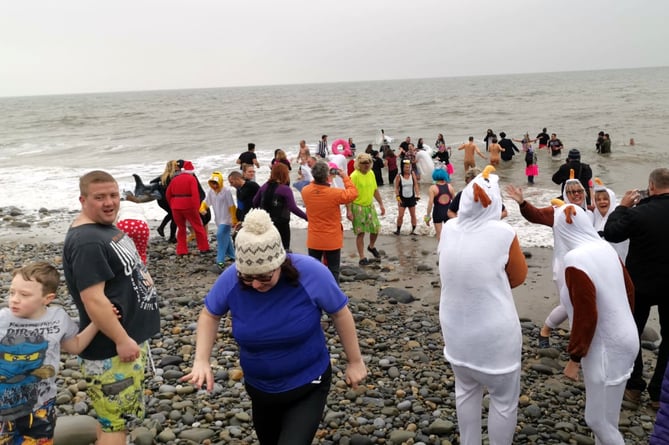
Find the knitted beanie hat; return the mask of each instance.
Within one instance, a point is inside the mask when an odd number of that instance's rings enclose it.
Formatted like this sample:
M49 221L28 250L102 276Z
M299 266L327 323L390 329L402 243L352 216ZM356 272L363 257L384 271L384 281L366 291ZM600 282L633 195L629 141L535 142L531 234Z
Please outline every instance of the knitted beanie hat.
M235 239L236 267L239 272L245 274L266 274L280 267L286 257L286 253L283 247L280 234L272 222L268 213L261 209L253 209L245 216L242 226Z

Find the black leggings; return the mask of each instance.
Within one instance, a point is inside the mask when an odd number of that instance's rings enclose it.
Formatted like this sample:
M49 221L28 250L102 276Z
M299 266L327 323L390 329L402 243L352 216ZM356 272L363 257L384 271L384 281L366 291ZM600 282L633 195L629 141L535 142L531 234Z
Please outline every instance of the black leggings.
M317 383L312 382L292 390L281 393L267 393L253 387L247 383L246 388L252 402L252 414L254 426L261 445L310 445L319 425L327 399L330 387L332 370L330 364Z
M341 257L341 249L333 250L320 250L308 248L308 255L316 259L321 263L324 256L326 260L326 265L334 277L336 282L339 283L339 276Z
M640 338L647 323L652 305L657 305L660 325L660 330L661 340L656 361L654 372L649 383L647 385L643 377L644 371L644 367L642 355L642 349L640 348L630 377L626 384L626 388L631 389L642 390L647 389L651 400L656 401L660 400L663 379L669 358L669 305L664 302L657 304L657 299L652 296L640 294L636 294L635 298L634 313L633 313L638 332Z
M276 218L272 220L280 235L281 236L282 244L285 250L288 251L290 250L291 233L289 220L281 219Z

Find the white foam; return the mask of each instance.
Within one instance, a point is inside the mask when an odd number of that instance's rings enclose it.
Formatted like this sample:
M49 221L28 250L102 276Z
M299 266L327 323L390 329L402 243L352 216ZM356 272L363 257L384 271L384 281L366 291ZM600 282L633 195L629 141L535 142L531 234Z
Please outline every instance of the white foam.
M13 168L0 168L0 189L6 192L0 194L0 207L15 206L27 214L35 214L42 208L72 212L80 210L78 186L79 177L91 169L59 167L34 167L28 176L24 170ZM516 203L505 198L505 203L508 213L506 221L516 229L522 247L539 246L552 246L552 232L550 228L528 223L520 214ZM131 163L107 169L117 180L121 190L134 190L133 172L137 174L147 183L162 173L165 164L163 160L150 163ZM227 183L227 173L238 168L235 163L237 155L222 154L218 156L207 156L193 159L198 177L206 191L207 187L206 181L213 170L223 171ZM392 186L386 185L379 188L387 214L379 217L381 224L381 234L392 234L396 229L398 209ZM416 206L417 224L416 234L430 236L435 236L434 225L426 226L423 220L427 206L427 190L430 184L421 184L421 199ZM526 196L530 202L538 206L550 205L550 199L557 195L556 190L537 186L526 189ZM273 153L259 152L258 156L261 166L256 171L256 182L262 185L269 176L270 170L269 166ZM165 212L154 202L143 204L148 220L161 221ZM291 217L291 228L307 228L307 222L295 216ZM405 212L402 233L408 233L411 229L409 211ZM351 226L343 210L340 217L345 230L350 230ZM299 192L294 191L296 201L300 207L305 209ZM297 173L295 162L291 177L295 180Z

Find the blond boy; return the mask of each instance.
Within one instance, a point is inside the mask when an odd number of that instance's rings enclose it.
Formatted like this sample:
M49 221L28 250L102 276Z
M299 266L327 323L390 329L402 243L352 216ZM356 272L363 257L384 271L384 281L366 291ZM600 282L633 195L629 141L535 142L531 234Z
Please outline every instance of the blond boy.
M78 354L89 344L98 331L95 325L91 324L78 334L79 328L62 307L48 305L54 300L60 279L58 271L51 265L45 262L36 262L14 271L6 307L0 310L0 443L30 443L51 444L56 423L55 406L56 386L55 377L58 373L61 350L73 354Z

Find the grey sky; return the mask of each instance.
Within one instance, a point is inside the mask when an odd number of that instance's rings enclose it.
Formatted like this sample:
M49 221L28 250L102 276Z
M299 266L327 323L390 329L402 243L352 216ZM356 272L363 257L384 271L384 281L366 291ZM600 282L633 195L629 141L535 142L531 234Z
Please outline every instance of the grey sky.
M87 0L3 0L0 16L0 96L110 91L189 88L455 76L531 72L585 70L669 65L669 1L665 0L303 0L123 0L109 1Z

